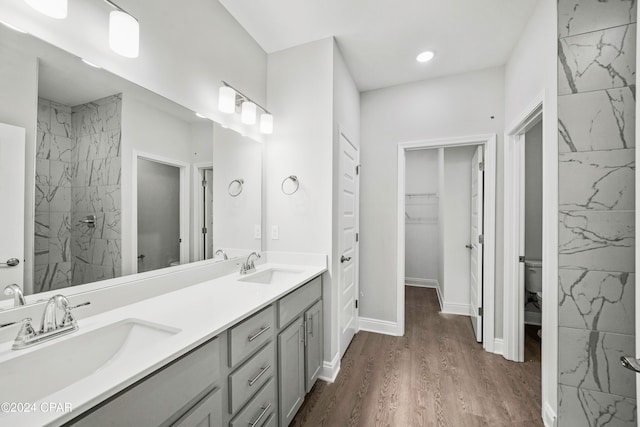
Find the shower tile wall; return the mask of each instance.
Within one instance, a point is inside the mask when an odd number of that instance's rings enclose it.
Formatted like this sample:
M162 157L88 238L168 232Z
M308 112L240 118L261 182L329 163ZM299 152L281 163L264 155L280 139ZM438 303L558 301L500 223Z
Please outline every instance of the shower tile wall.
M121 270L121 124L122 95L116 95L72 108L73 127L76 133L76 166L72 181L72 197L74 208L71 221L76 224L87 215L96 215L96 223L94 229L84 225L72 227L71 250L74 262L72 280L73 285L96 281L120 276Z
M35 257L34 292L40 292L119 276L121 271L120 194L120 135L121 95L115 95L103 99L71 108L45 99L39 99L38 118L38 137L36 167ZM97 218L95 229L79 223L80 218L94 214Z
M635 280L634 261L635 227L634 223L635 135L636 2L629 0L558 0L558 32L559 198L559 295L558 426L635 426L637 415L635 396L635 375L620 366L619 356L635 354Z

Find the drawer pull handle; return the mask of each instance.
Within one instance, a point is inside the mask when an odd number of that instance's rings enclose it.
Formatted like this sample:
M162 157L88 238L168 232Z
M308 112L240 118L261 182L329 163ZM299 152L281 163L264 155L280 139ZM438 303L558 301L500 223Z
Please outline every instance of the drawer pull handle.
M270 403L260 409L262 409L262 411L257 418L253 422L249 422L249 426L251 427L255 427L261 420L265 415L270 408L271 407L271 403Z
M270 326L266 326L262 328L257 332L257 333L252 336L248 337L248 341L251 342L258 338L261 335L270 329Z
M271 367L271 365L267 365L266 367L262 368L260 372L252 379L248 381L249 386L253 386Z

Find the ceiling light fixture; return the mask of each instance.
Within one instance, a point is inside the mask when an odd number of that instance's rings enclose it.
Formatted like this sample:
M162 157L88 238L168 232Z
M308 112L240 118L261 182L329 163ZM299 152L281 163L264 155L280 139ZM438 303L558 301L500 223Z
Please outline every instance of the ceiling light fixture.
M81 58L81 61L90 66L94 68L101 68L101 67L83 58Z
M112 50L122 56L129 58L137 58L139 55L139 24L137 19L116 4L109 0L103 0L117 10L110 12L109 21L109 45Z
M20 33L26 34L26 31L23 30L15 26L1 20L0 19L0 24L1 24L5 26L10 29Z
M222 81L222 85L219 90L218 108L222 112L231 114L237 112L239 108L242 123L250 125L256 124L257 120L257 111L259 108L262 112L260 119L260 132L264 134L271 134L273 131L273 115L263 107L224 81Z
M25 0L26 3L34 9L52 18L59 19L65 19L67 16L67 0Z
M424 51L417 56L416 59L418 62L423 63L427 62L433 59L435 55L434 52L430 51Z

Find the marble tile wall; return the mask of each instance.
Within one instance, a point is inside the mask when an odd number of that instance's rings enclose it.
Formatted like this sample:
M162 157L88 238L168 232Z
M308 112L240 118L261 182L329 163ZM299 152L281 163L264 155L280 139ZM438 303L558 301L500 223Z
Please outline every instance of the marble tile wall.
M635 375L620 366L619 357L635 353L635 273L634 268L635 222L635 140L636 0L558 0L558 29L559 203L559 295L558 426L635 426L637 418L635 394Z
M120 194L120 137L121 95L116 95L71 108L45 99L39 99L36 168L35 261L34 273L35 291L40 292L119 276L121 269L120 249L121 245L120 220L121 205ZM87 215L97 215L96 227L92 228L78 222Z

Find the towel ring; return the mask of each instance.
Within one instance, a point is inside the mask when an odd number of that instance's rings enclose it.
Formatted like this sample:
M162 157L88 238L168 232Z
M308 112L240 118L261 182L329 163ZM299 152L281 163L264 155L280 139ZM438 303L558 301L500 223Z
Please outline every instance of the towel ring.
M235 179L231 181L228 187L228 192L231 197L236 197L240 195L242 193L243 189L244 179L240 178L241 179ZM237 185L237 191L233 191L232 187L233 187L234 183L238 184Z
M299 187L299 182L297 176L293 175L286 177L282 182L281 186L282 192L286 195L292 195L298 191ZM292 192L287 192L285 189L285 183L289 180L290 180L294 183L295 187Z

